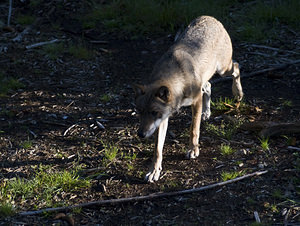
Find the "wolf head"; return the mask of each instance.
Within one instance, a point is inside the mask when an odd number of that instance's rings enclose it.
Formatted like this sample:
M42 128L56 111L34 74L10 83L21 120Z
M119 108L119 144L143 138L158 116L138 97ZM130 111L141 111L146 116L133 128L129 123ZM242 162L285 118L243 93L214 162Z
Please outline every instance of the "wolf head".
M161 123L161 122L172 114L172 108L169 104L171 100L171 94L169 88L165 86L156 86L158 87L149 86L135 85L136 101L136 107L140 117L140 127L138 131L138 136L142 138L148 138L154 133Z

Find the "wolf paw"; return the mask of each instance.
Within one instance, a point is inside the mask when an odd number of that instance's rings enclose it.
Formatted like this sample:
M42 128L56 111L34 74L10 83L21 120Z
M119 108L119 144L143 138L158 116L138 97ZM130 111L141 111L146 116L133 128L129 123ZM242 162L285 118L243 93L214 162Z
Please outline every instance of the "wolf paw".
M198 147L188 150L186 155L187 159L194 159L198 157L199 155L199 148Z
M208 109L204 109L206 110L202 112L202 117L203 121L208 120L210 117L211 116L211 112L210 108L206 108Z
M147 182L153 183L154 181L158 181L158 180L160 176L161 169L153 169L153 170L147 173L145 179Z

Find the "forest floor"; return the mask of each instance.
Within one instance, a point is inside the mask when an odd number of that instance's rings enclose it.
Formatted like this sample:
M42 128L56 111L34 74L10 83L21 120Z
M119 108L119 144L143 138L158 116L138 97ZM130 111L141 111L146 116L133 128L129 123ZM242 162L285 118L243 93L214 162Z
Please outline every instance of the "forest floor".
M300 132L282 134L263 140L258 135L263 126L270 122L300 124L300 64L292 64L280 70L275 70L242 79L245 97L239 109L224 99L231 98L231 80L213 84L212 91L213 106L211 119L201 125L200 156L193 160L185 160L185 151L188 144L188 131L191 121L191 112L189 108L184 108L170 119L169 130L164 148L163 170L161 179L155 183L145 183L144 178L151 161L154 147L154 137L144 141L137 137L138 117L135 108L132 84L139 83L150 73L155 62L172 44L174 38L171 34L158 37L130 39L119 34L105 32L100 28L87 30L77 27L77 21L67 17L58 19L59 26L51 26L50 19L52 11L49 4L49 9L44 8L36 22L30 26L16 26L12 29L2 29L0 36L0 81L3 85L11 78L16 78L17 87L9 89L0 99L0 184L3 194L9 182L21 178L32 180L38 171L55 172L76 171L79 177L89 181L89 186L63 192L58 191L46 202L33 195L25 199L17 195L10 200L16 212L11 216L0 218L0 225L59 225L63 224L92 225L254 225L256 221L254 215L256 211L262 223L268 225L300 225ZM233 40L234 59L240 63L242 76L253 72L291 62L299 59L300 34L283 27L281 39L270 42L269 46ZM222 181L225 174L243 175L268 169L268 173L223 186L192 194L116 204L97 205L54 212L24 216L19 213L52 207L68 206L95 201L147 195L158 192L169 192L200 187ZM33 47L29 45L56 39L55 44ZM223 144L233 148L232 153L225 154L220 151ZM247 126L236 127L232 121L247 122ZM24 34L18 42L12 40L20 34ZM28 33L22 33L27 27Z

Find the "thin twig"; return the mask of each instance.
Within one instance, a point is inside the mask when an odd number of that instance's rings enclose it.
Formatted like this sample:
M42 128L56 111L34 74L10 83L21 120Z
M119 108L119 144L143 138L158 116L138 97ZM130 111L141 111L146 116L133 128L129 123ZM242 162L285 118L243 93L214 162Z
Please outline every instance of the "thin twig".
M257 223L261 223L261 221L259 215L257 211L254 211L254 216Z
M254 44L250 44L250 46L257 48L269 49L270 50L282 52L286 52L294 54L298 54L296 55L300 54L299 52L289 51L291 50L286 50L278 48L271 47L267 46Z
M29 49L39 47L45 45L52 44L60 41L58 39L54 39L50 41L46 41L37 43L31 45L27 45L26 48L27 49Z
M139 196L127 198L116 199L104 200L89 202L66 207L48 208L35 211L28 211L19 213L19 215L24 216L35 215L47 212L63 211L70 210L76 208L88 207L93 206L100 205L115 204L127 202L132 202L148 200L158 198L175 196L189 194L202 191L211 189L217 187L222 186L242 180L250 177L262 175L268 172L267 170L265 171L260 171L249 174L230 180L213 184L197 188L190 189L165 193L160 192L144 196Z
M66 136L69 131L73 128L79 124L76 124L78 123L74 124L67 129L65 131L63 135L64 136Z
M95 44L108 44L109 42L108 41L96 40L91 40L90 43Z

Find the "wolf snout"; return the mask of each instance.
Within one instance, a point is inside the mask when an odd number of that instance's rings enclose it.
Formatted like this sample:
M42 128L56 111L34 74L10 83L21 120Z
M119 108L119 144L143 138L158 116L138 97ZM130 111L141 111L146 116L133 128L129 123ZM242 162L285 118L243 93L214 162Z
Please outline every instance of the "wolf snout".
M138 136L141 138L145 138L146 137L146 133L144 131L140 130L138 130Z

